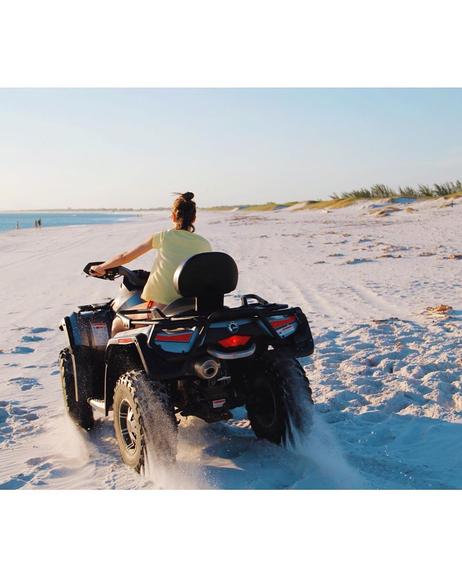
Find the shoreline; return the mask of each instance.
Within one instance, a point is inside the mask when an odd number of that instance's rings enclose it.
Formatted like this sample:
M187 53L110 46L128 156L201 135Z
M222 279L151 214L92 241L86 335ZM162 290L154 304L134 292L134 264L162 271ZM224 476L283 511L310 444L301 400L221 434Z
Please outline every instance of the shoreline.
M210 214L221 214L225 216L239 216L252 215L256 217L273 216L277 214L287 214L311 216L316 214L347 213L352 209L357 209L359 217L368 216L377 217L388 216L393 212L398 213L402 212L419 214L422 210L455 207L462 203L462 197L448 198L444 197L436 198L421 199L398 197L400 198L332 200L326 201L308 202L307 206L299 207L300 202L288 207L276 207L269 209L254 209L250 207L231 207L199 208L197 213ZM41 230L70 228L77 229L87 226L110 226L116 224L147 223L146 216L163 216L166 210L153 210L135 211L128 213L130 218L103 222L92 222L73 224L42 225ZM0 237L30 230L36 230L33 226L0 230ZM76 213L80 211L56 211L36 211L31 214L48 213ZM106 209L105 214L110 212L122 217L124 212L113 212ZM101 213L100 211L84 210L79 213ZM13 212L0 212L0 214L12 214ZM21 214L29 213L25 211Z
M74 229L79 229L86 226L110 226L116 224L125 224L130 222L128 221L118 221L116 222L95 223L79 224L58 225L54 226L42 226L42 228L27 227L16 229L0 230L0 235L16 233L21 232L19 233L37 231L39 233L45 230L60 230L69 228Z
M107 219L107 221L93 221L74 223L42 223L40 230L55 228L66 228L70 227L74 228L84 226L119 224L130 222L136 222L140 218L141 218L148 213L127 213L123 212L117 213L110 213L115 215L113 219L109 219L109 210L104 214ZM52 212L48 211L36 211L30 212L23 211L25 212L0 212L0 219L2 214L10 216L14 214L20 216L31 214L30 226L21 225L18 229L14 225L10 228L0 228L0 235L27 230L37 230L37 227L31 225L32 221L36 215L45 215L49 213L50 217L62 213L59 211ZM69 210L68 215L83 214L103 214L102 212L98 211L70 212Z
M146 209L138 208L134 209L128 208L119 209L115 208L100 208L96 209L92 208L75 208L77 209L70 208L66 209L58 208L54 208L50 209L32 209L10 210L0 210L0 214L48 213L136 213L140 212L144 213L149 212L155 212L169 210L169 208L152 208Z
M444 196L432 197L393 196L372 198L333 198L317 200L293 201L283 203L269 202L258 204L221 205L206 207L198 207L198 211L226 213L239 212L303 212L315 210L340 209L367 203L375 204L379 203L392 205L401 204L427 203L433 201L449 202L454 203L462 200L462 194L450 194ZM157 208L139 208L135 209L125 208L103 208L95 209L91 208L69 209L56 208L52 209L44 209L0 210L0 215L49 214L108 214L121 215L126 214L134 217L165 212L171 210L167 206Z

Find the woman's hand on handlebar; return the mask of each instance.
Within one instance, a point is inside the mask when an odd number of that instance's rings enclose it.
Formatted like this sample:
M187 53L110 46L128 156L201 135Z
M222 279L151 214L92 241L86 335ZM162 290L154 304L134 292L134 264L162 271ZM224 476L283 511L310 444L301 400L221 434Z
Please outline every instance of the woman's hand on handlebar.
M140 256L152 249L152 237L150 237L142 244L131 250L118 255L97 265L92 266L89 271L90 275L98 277L105 277L112 280L114 277L107 276L108 271L114 271L118 276L118 268Z
M90 269L90 274L94 276L101 277L105 275L106 273L106 269L101 266L103 265L95 265L97 266L92 266Z

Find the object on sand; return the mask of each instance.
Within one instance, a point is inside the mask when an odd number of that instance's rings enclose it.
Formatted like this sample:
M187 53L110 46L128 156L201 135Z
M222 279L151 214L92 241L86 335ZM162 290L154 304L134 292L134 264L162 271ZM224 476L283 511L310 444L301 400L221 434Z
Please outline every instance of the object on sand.
M399 318L397 317L389 317L391 318L378 319L374 319L371 321L375 324L380 324L390 322L399 321Z
M401 209L394 206L388 206L382 208L370 211L370 214L379 217L389 216L391 213L399 211Z
M421 313L428 316L438 318L446 318L453 309L450 305L439 304L439 305L432 307L428 307Z

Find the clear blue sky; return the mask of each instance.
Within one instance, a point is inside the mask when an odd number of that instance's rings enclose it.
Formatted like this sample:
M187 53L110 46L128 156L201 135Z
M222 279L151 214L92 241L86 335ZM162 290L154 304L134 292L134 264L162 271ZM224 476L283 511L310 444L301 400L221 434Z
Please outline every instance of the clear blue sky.
M196 193L199 205L229 204L326 198L331 194L380 183L392 186L426 184L462 178L462 89L44 89L0 89L0 210L81 207L153 207L170 205L172 192L190 190Z

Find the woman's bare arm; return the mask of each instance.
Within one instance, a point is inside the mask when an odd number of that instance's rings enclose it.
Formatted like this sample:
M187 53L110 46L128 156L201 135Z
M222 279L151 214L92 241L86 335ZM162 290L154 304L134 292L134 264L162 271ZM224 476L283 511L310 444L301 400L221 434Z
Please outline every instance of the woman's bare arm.
M92 267L91 272L98 276L101 276L105 274L106 270L117 267L130 262L152 249L152 235L146 241L131 250L124 252L109 259L100 265Z

